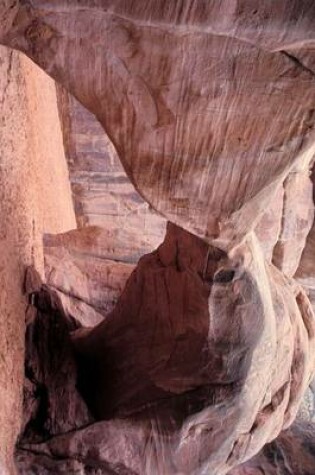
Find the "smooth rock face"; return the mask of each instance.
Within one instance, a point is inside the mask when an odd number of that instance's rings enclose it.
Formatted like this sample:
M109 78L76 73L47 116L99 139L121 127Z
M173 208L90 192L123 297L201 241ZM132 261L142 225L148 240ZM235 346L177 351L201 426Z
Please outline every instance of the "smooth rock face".
M13 456L15 443L21 427L24 368L25 318L27 302L23 293L23 285L26 265L34 264L40 272L44 272L42 236L43 232L59 233L75 227L75 220L60 127L54 82L41 70L25 56L2 46L0 52L0 247L0 471L1 475L14 475ZM0 11L4 2L0 1ZM0 29L4 25L0 19Z
M64 234L54 235L46 235L44 240L45 256L46 283L57 292L62 300L64 308L85 326L94 326L98 323L112 310L124 288L127 280L135 266L135 262L141 257L135 251L135 246L142 250L150 248L147 242L140 239L130 241L128 232L112 232L96 227L88 227L78 230L74 230Z

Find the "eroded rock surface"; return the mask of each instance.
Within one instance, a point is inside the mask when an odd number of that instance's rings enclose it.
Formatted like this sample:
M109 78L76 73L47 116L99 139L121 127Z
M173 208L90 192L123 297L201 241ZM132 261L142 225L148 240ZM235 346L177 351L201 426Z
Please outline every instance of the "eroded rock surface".
M108 464L108 460L117 461L117 453L127 453L133 461L136 469L139 462L139 455L144 442L136 431L132 434L137 448L139 448L139 452L132 451L123 442L122 432L128 432L133 429L120 422L116 427L118 441L111 423L103 422L94 425L88 429L53 439L50 443L30 447L31 451L25 450L18 453L17 458L21 471L21 475L28 475L32 473L47 475L53 473L57 475L66 473L70 475L79 474L89 474L108 475L114 473L130 475L138 471L125 471L121 465L113 463L112 465ZM229 475L313 475L315 463L314 436L314 427L307 424L294 424L291 429L284 432L273 442L266 445L261 453L243 465L229 472ZM118 444L114 446L107 441L109 437ZM56 453L61 458L56 460ZM70 447L66 452L65 447Z
M36 307L34 318L27 322L26 337L26 353L24 397L24 423L22 429L24 443L29 440L33 442L37 440L41 441L58 434L64 433L86 425L93 420L84 402L76 390L77 380L77 369L70 341L69 330L76 328L76 323L66 316L57 294L45 286L41 286L30 294L30 299Z
M314 55L315 5L310 0L254 3L248 0L214 2L192 1L56 1L2 1L0 41L25 52L62 84L97 117L112 142L128 176L146 201L170 221L165 241L157 250L141 258L114 307L120 281L131 269L115 266L114 276L109 276L110 262L96 263L104 251L84 255L85 240L77 233L53 239L47 263L53 271L47 276L58 293L62 319L76 325L98 324L92 328L78 328L72 335L81 394L95 418L108 420L104 425L114 443L101 449L103 469L114 472L156 475L202 474L223 475L255 455L292 423L314 372L314 314L307 294L292 276L309 279L302 263L312 241L307 237L313 223L312 182L309 177L314 155L315 96ZM92 456L90 441L101 436L94 426L22 448L47 459L54 454L65 459L64 467L74 459L79 460L78 471L100 456ZM113 279L112 310L99 297L108 290L99 288L104 272L106 288ZM62 277L58 247L65 258L67 273ZM89 228L84 238L105 243ZM243 469L254 470L254 464ZM134 242L129 247L134 255Z
M283 0L279 3L264 2L254 6L251 0L214 2L195 1L123 2L86 0L82 2L13 1L16 7L10 10L6 2L2 6L3 25L0 34L1 41L24 51L76 96L99 119L113 143L131 181L153 207L172 221L221 247L230 248L251 229L292 167L314 154L313 143L315 84L313 68L314 56L313 52L315 12L313 2L306 0Z
M59 86L58 88L59 108L64 139L65 151L69 167L69 175L72 191L78 227L93 226L102 227L116 235L125 235L121 238L125 248L133 246L135 254L139 257L145 253L149 252L158 246L163 239L165 232L166 221L160 216L143 200L130 181L120 162L116 151L105 133L103 128L92 113L87 110L71 95ZM139 238L147 244L144 248Z
M39 460L54 456L88 462L93 443L105 428L125 449L118 450L106 442L109 435L103 433L102 446L95 460L109 470L140 474L200 474L207 470L214 474L223 474L252 456L292 423L313 374L314 364L314 315L303 290L271 264L265 264L259 258L259 245L254 237L233 255L228 255L170 223L165 240L158 250L143 257L131 275L115 308L94 329L80 328L72 333L78 371L78 387L95 419L108 419L104 426L95 425L71 434L62 434L51 441L28 445L22 440L22 447L38 454ZM49 362L49 368L60 366L56 373L57 381L63 378L62 368L67 362L63 348L68 345L62 336L58 345L52 328L50 340L57 352L58 366ZM59 316L73 329L81 323L73 308L64 310L58 298ZM47 344L43 343L40 360L51 361L52 352L45 353ZM58 384L49 383L53 401L58 401ZM50 303L47 309L55 315L55 306ZM75 376L66 383L74 384ZM48 368L43 373L50 375ZM81 421L73 416L72 421Z
M274 475L312 475L314 472L315 462L314 425L305 423L303 424L294 424L291 429L284 432L273 442L266 445L260 454L242 466L231 471L229 475L259 475L263 474Z

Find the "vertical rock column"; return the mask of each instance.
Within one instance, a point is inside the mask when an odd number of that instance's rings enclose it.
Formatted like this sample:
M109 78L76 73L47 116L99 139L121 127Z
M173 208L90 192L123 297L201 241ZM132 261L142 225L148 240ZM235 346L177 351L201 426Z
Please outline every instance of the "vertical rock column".
M59 126L54 82L28 59L17 52L1 46L0 53L0 219L1 224L0 237L0 393L0 473L4 475L14 474L13 455L15 443L20 430L22 411L22 393L24 373L24 353L26 298L23 294L23 284L26 265L34 264L44 274L42 236L43 232L61 232L76 227L65 159L63 152L61 131Z

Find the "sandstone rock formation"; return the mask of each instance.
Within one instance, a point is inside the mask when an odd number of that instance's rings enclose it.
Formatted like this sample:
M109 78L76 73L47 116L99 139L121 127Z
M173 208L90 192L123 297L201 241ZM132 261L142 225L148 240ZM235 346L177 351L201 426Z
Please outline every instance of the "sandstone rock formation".
M16 454L21 475L27 475L31 473L50 474L62 474L67 473L71 474L82 473L108 475L113 473L126 474L143 473L143 455L147 449L150 453L150 426L145 433L139 432L134 424L122 420L114 422L99 422L84 429L52 438L46 443L26 446ZM150 465L146 472L150 474ZM132 468L126 469L126 465Z
M22 406L22 394L24 371L25 312L27 303L22 291L26 265L33 264L44 275L42 232L56 233L67 231L75 226L75 221L63 147L61 129L58 120L57 102L54 82L30 60L20 53L1 46L0 51L0 243L0 434L0 473L4 475L15 473L12 461L16 439L21 428Z
M315 464L314 435L314 427L309 424L305 423L303 424L294 424L292 428L282 433L276 441L266 445L261 453L242 466L231 471L229 475L260 475L263 473L270 475L313 475Z
M81 319L82 312L89 319L88 307L98 308L94 292L98 290L98 302L108 299L107 290L114 281L105 271L100 285L95 289L93 275L89 276L90 287L69 285L68 277L77 275L71 269L62 280L61 266L65 254L60 254L59 270L56 249L66 249L74 267L90 260L86 251L84 260L78 231L50 239L55 245L46 247L48 287L44 286L39 294L34 294L39 288L32 284L30 290L35 296L39 314L29 326L27 344L30 352L27 356L27 376L32 373L32 388L27 384L26 431L21 441L17 459L22 474L41 466L44 473L81 470L88 474L91 466L103 473L200 473L205 470L215 473L224 473L257 452L264 443L273 440L283 427L288 427L295 417L299 404L309 382L309 375L314 365L314 327L313 314L302 289L272 265L266 267L271 282L273 311L267 309L261 291L263 271L255 267L256 260L245 262L230 259L221 251L216 251L194 236L169 223L166 241L153 253L143 257L128 281L126 288L113 311L93 330L80 329L72 333L77 355L80 391L97 420L106 418L108 422L85 425L86 407L74 386L76 370L71 354L66 327L72 330L79 326L87 327L88 322ZM269 462L276 445L257 458L242 468L244 475L255 466L273 465ZM85 301L85 312L75 305L64 307L57 296L64 294L72 301ZM62 425L71 423L80 430L68 432ZM97 241L94 233L90 233L90 250ZM62 463L52 464L55 457L64 459ZM59 387L63 387L63 397L58 396ZM69 239L75 232L77 241ZM77 404L82 408L75 415ZM89 325L95 323L93 314ZM275 470L279 468L275 457ZM52 438L46 443L48 433Z
M232 259L223 252L210 247L198 238L169 223L166 239L157 251L142 258L132 274L116 307L93 330L81 329L73 333L79 371L79 387L96 419L109 419L106 423L93 425L68 435L60 428L54 433L58 436L46 444L43 435L38 444L26 445L28 434L24 435L23 449L38 455L30 459L19 453L18 460L23 472L29 464L50 464L53 457L69 459L65 464L80 462L86 471L90 463L92 446L99 446L94 461L95 466L108 470L124 470L128 473L201 473L205 470L215 473L224 473L256 453L264 443L272 440L294 420L314 366L314 328L313 313L302 289L270 264L265 269L257 267L257 260L248 256L259 256L259 247L253 243L247 254L248 260L243 263L241 252ZM89 262L88 249L82 259L88 229L49 239L50 246L46 246L48 288L42 293L46 306L46 312L56 314L56 304L47 301L46 293L55 287L68 299L84 301L85 313L75 305L63 307L57 298L60 322L88 326L81 318L82 313L89 317L88 307L100 309L101 296L108 300L107 289L115 282L102 263L98 271L99 287L95 287L96 278L90 275L86 282L91 286L72 284L60 268L67 270ZM59 364L49 363L48 368L55 368L54 378L64 380L69 358L63 349L66 344L61 330L56 340L54 327L41 345L39 361L49 361L53 357L45 354L45 348L54 347ZM61 402L53 383L45 385L51 397L50 412ZM89 248L92 255L99 237L93 228L89 233ZM73 393L72 405L77 398L69 380L62 404L66 404L68 392ZM119 449L113 452L108 437L117 441ZM68 423L75 425L79 418L69 415ZM266 292L270 292L270 309L267 305ZM72 269L67 275L71 277L77 275ZM116 281L126 279L119 273ZM49 378L50 370L42 371ZM91 324L96 324L92 313ZM49 422L57 418L50 415Z
M313 108L314 96L313 51L315 6L308 0L282 0L280 4L265 2L256 6L249 0L230 2L173 1L123 2L94 0L49 2L41 0L20 1L2 1L2 42L22 50L73 93L99 119L113 143L129 177L146 200L169 219L198 235L228 248L245 236L254 225L261 210L267 206L279 181L285 177L295 162L307 160L312 151ZM255 167L255 175L248 171ZM226 166L232 161L233 167Z
M65 151L69 167L69 173L78 227L84 227L89 225L101 227L116 234L129 233L123 240L125 246L132 246L139 257L145 253L151 251L159 245L164 238L166 221L151 209L135 189L125 173L114 148L101 125L90 112L85 109L75 98L59 86L57 90L58 94L58 101L65 146ZM139 237L148 244L143 249L139 241Z
M157 250L141 258L118 299L118 287L130 271L130 264L112 266L106 260L110 242L119 232L98 239L104 249L81 257L88 238L93 248L98 232L95 228L53 239L46 266L56 269L46 277L52 283L33 295L38 310L46 292L58 305L45 305L45 312L62 321L64 330L84 326L70 333L73 349L65 352L57 364L69 364L74 378L70 380L78 404L85 408L82 397L95 418L108 421L64 435L55 415L51 440L21 446L48 461L53 455L63 459L60 470L89 471L96 459L105 473L224 475L252 457L293 423L303 396L313 376L315 364L315 317L309 298L297 280L313 285L312 265L303 266L312 250L313 218L313 184L309 175L313 165L315 81L314 77L315 3L308 0L282 0L278 2L176 0L140 1L86 0L82 1L2 0L0 7L0 42L25 52L97 117L115 148L129 178L145 200L170 221L164 242ZM260 458L239 469L248 474L264 464L267 447ZM66 258L64 277L58 260L60 248ZM103 445L94 454L91 444L101 436ZM62 346L70 347L70 337L62 337ZM102 303L100 281L107 290ZM48 385L36 374L36 384ZM53 370L52 391L58 376ZM110 281L116 282L109 298ZM19 455L25 467L30 462ZM129 251L135 255L134 242ZM75 390L76 372L79 392Z
M17 455L21 475L28 475L32 473L39 473L43 475L54 473L58 474L95 473L106 475L113 473L126 473L118 461L120 453L127 453L134 462L135 471L130 473L136 473L139 468L139 452L133 450L144 444L136 430L132 433L133 428L122 422L114 428L110 422L100 422L86 429L55 438L45 444L30 447L31 451L19 451ZM228 475L260 475L264 473L271 475L313 475L315 462L314 449L314 429L307 424L301 425L295 424L292 428L282 433L277 440L265 446L261 454L243 465L231 471ZM130 447L121 433L125 432L133 437L134 444ZM107 460L114 460L112 467L108 464Z

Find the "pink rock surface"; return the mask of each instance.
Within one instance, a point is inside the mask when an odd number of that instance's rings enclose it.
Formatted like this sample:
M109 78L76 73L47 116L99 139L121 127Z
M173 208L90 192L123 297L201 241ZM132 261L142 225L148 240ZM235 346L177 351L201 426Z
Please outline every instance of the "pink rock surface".
M153 207L170 220L213 243L228 249L234 246L254 227L280 185L293 167L309 161L313 157L314 102L315 98L314 75L314 5L307 0L282 0L276 3L265 2L253 7L252 0L212 2L189 0L170 4L164 0L144 2L101 1L87 0L80 2L36 0L32 2L11 2L14 7L10 10L8 1L0 9L3 20L0 36L1 42L22 50L60 82L99 119L115 147L129 177L138 190Z
M94 436L86 435L105 428L126 448L113 452L103 432L102 459L114 473L121 465L127 473L146 474L202 474L205 470L218 475L224 474L253 456L293 422L314 370L314 345L315 325L313 312L303 290L271 264L264 264L257 239L249 240L232 255L228 255L170 223L165 240L158 250L143 257L131 275L123 292L112 312L93 329L78 329L72 335L78 369L78 388L96 420L107 419L106 426L92 426L87 432L83 429L69 437L65 434L47 443L25 445L25 439L22 447L43 456L81 459L77 451L92 451ZM58 298L59 318L71 323L76 315L65 312ZM56 339L53 332L49 339L57 349L65 347L62 334ZM55 356L60 363L57 381L64 374L62 369L68 358ZM55 304L49 304L46 311L55 315ZM79 444L75 457L68 446ZM51 357L42 351L41 360L49 362ZM57 396L51 383L52 401ZM70 416L69 424L78 421Z
M285 431L273 442L266 445L259 455L255 457L248 462L238 468L231 471L228 475L260 475L264 473L270 475L313 475L315 464L314 425L305 423L303 424L294 424L291 429Z
M100 124L92 113L85 109L74 97L59 86L57 90L59 99L59 108L64 139L66 155L69 167L69 176L72 189L78 227L93 225L104 228L118 234L125 234L124 244L126 248L134 245L135 254L140 256L145 252L150 252L159 245L163 238L165 232L166 220L160 216L143 200L130 181L120 162L116 151ZM139 237L151 247L143 250L139 241Z
M143 442L137 432L125 423L120 421L115 428L112 423L106 422L95 424L89 428L70 434L54 438L48 443L41 445L33 445L27 450L18 452L17 457L21 475L28 475L32 473L39 473L44 475L53 473L57 475L67 473L71 474L80 473L97 473L101 475L110 475L115 469L118 473L127 475L139 472L139 456ZM294 424L292 428L282 433L276 441L266 445L261 453L250 461L239 467L230 471L228 475L313 475L315 466L314 427L307 424L300 425ZM108 464L108 460L117 460L117 453L128 454L134 467L134 471L126 471L121 464ZM126 439L122 437L122 432L133 436L135 443L133 448L137 446L139 450L135 451L127 445ZM116 444L109 444L109 438ZM60 457L56 460L56 454ZM64 447L68 447L67 452Z
M84 456L92 460L101 458L105 472L162 475L204 474L223 475L252 457L292 424L314 372L314 314L308 295L291 276L314 279L312 266L304 266L305 255L310 255L313 218L312 185L309 175L315 150L314 133L315 3L308 0L283 0L256 4L249 0L213 2L152 0L123 2L110 0L58 1L5 1L0 3L0 41L27 54L61 84L98 118L134 186L151 206L170 221L165 240L157 250L142 257L119 296L138 251L152 243L144 233L137 241L126 225L123 238L115 225L105 236L94 228L47 239L47 293L57 288L58 319L84 326L72 334L76 362L71 355L70 383L78 388L94 416L107 422L67 434L25 448L44 457L60 456L69 471L74 452L82 464L76 470L87 470ZM93 441L101 438L105 445L101 452L93 453ZM115 198L107 202L109 213L118 214ZM94 196L87 211L99 210L101 205ZM121 257L128 234L127 260ZM257 470L262 470L266 455L263 451ZM42 349L45 363L52 357ZM116 256L126 264L110 262ZM244 470L254 470L256 465L248 465ZM55 307L45 309L53 316ZM78 137L84 147L86 137Z

